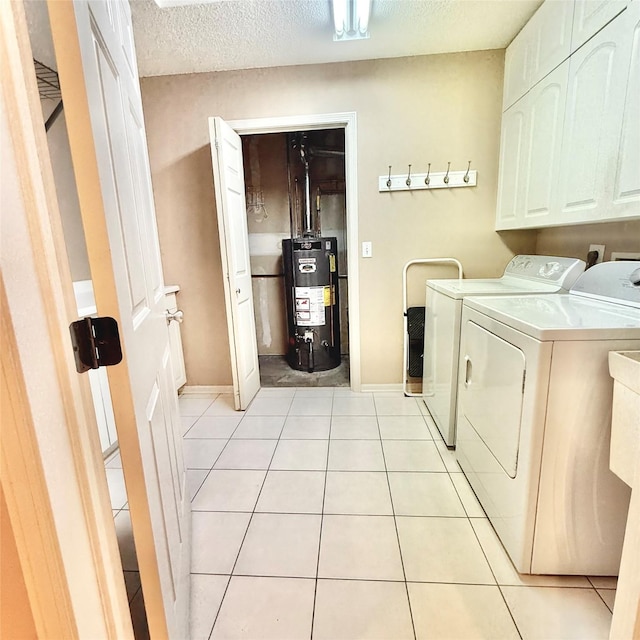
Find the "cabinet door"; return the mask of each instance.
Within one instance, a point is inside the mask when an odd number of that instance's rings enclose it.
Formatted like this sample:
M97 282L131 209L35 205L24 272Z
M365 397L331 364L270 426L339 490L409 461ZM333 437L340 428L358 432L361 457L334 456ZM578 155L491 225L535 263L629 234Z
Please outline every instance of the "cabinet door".
M612 203L605 213L605 218L640 217L640 2L636 1L631 3L621 18L628 26L631 44L626 76L626 97L617 153L611 159L612 182L613 186Z
M576 0L575 6L571 44L571 52L575 51L607 24L611 20L621 12L628 5L628 0Z
M533 86L569 57L570 51L574 5L574 0L546 0L531 20L532 30L530 61L530 86Z
M503 112L507 110L511 106L526 93L529 88L531 43L529 23L528 22L506 50L505 59L504 85L503 94Z
M561 157L559 196L554 223L559 224L602 220L611 199L611 187L609 166L612 158L617 154L620 129L626 92L626 78L630 45L628 27L620 16L609 24L570 58L568 86Z
M501 137L500 160L496 228L497 230L517 228L522 225L523 219L522 210L524 189L527 170L526 163L527 151L526 147L527 143L526 128L527 124L527 95L503 113Z
M528 110L526 176L526 188L523 207L523 226L528 227L547 225L553 214L553 205L556 198L566 97L569 64L567 60L532 89L527 98Z

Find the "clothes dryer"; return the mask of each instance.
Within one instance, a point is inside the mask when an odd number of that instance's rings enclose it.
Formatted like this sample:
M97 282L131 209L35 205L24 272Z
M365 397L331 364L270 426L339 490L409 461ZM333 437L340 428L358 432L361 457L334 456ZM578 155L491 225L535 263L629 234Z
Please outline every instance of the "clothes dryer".
M570 258L528 255L517 255L509 262L502 277L487 279L440 279L427 281L424 354L423 361L423 399L447 446L455 447L456 435L456 404L461 314L463 301L466 296L537 294L557 293L562 290L568 290L585 268L585 263L581 260Z
M613 383L608 371L608 351L640 350L640 262L606 262L587 270L567 294L465 298L462 317L461 354L459 377L457 459L517 570L522 573L547 574L618 575L630 489L608 469Z

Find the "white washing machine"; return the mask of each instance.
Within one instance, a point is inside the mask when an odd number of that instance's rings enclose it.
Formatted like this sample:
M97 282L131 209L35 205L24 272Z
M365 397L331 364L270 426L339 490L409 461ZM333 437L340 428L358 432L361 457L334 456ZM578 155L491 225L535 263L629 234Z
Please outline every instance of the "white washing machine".
M609 470L609 457L613 382L608 371L608 351L640 350L640 262L607 262L592 267L580 277L568 294L536 296L466 298L463 309L459 382L457 459L519 573L538 574L618 575L630 489Z
M502 277L489 279L440 279L427 281L424 351L423 364L423 399L445 442L450 448L456 445L456 406L460 329L463 299L467 296L492 295L509 295L551 293L569 289L584 270L585 263L578 259L558 257L518 255L509 262Z

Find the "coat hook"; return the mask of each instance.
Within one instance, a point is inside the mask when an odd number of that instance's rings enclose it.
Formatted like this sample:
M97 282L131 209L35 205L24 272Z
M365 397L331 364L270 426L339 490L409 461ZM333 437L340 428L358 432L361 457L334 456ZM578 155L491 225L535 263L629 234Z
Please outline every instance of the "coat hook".
M444 178L444 183L447 184L449 183L449 176L450 162L448 162L448 166L446 174Z
M464 183L468 183L470 178L469 177L469 173L471 162L472 161L468 161L468 167L466 173L463 178Z
M427 186L430 184L430 169L431 163L428 164L428 169L427 174L424 181Z
M411 164L409 164L408 167L408 173L407 178L405 182L406 182L407 187L410 187L411 185Z
M389 170L388 179L386 182L386 187L390 189L392 185L391 174L391 165L389 165Z

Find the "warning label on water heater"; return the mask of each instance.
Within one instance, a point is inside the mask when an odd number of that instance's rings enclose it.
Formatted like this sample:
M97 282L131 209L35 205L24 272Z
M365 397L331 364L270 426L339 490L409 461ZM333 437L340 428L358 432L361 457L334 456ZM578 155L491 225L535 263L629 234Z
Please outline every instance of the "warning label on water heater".
M305 273L315 273L317 268L316 262L316 258L300 258L298 261L298 267L300 272Z
M325 287L295 287L295 302L296 324L299 326L318 326L325 325L325 302L324 291Z

